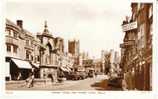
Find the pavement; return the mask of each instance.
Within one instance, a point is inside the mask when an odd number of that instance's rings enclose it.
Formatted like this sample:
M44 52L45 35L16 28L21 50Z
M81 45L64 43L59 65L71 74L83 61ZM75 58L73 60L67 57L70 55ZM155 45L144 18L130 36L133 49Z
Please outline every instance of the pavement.
M106 79L109 78L105 75L97 75L97 77L84 79L85 80L77 80L75 81L71 80L67 80L61 83L57 83L45 84L41 84L39 83L34 85L33 87L29 88L26 87L25 81L16 81L16 84L15 81L12 81L6 82L6 90L39 90L44 91L42 90L53 91L89 91L104 90L108 90L107 83L108 80Z

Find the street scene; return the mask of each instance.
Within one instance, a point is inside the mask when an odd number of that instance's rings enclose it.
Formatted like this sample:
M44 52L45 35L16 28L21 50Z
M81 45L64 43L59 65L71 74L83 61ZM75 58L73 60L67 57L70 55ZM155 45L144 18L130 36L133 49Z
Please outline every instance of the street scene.
M116 6L119 7L114 9L107 5L112 5L113 3L109 2L105 3L99 2L92 4L80 2L79 3L65 2L60 3L58 2L45 3L17 2L7 2L7 16L5 20L5 47L6 51L5 62L5 86L6 90L19 90L26 91L24 90L60 91L126 91L130 90L135 91L152 91L152 47L153 25L153 3L138 3L126 2Z

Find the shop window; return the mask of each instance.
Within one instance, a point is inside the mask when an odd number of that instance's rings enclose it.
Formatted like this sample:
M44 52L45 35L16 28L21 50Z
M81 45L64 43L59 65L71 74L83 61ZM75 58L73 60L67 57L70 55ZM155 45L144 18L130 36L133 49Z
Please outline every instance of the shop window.
M7 44L7 52L11 52L11 45Z

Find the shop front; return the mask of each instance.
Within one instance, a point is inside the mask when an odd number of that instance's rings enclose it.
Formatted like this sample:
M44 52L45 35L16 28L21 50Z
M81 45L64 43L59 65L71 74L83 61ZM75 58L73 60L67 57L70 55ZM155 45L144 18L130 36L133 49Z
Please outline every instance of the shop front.
M6 62L9 64L9 69L8 67L9 71L10 72L8 72L10 76L9 75L10 78L6 80L24 80L28 78L30 73L31 73L32 69L32 68L31 64L27 61L19 59L14 58L10 58L8 57Z

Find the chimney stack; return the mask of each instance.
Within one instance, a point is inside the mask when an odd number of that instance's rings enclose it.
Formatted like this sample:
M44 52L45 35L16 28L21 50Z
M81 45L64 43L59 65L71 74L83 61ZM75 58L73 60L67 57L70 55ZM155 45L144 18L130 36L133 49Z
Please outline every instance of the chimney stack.
M21 20L17 20L17 25L21 28L23 28L23 21Z

